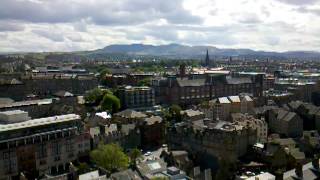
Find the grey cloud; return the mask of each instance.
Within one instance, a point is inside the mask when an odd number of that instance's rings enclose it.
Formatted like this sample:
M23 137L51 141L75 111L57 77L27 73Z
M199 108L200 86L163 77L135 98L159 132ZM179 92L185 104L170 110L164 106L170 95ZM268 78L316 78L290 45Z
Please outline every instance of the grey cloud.
M87 26L88 22L84 20L81 20L81 21L73 23L73 26L74 30L81 32L87 32L88 28L87 30Z
M272 36L268 36L264 38L264 39L266 43L267 44L273 46L278 45L280 42L280 38L278 37Z
M237 18L240 23L249 24L256 24L261 22L263 21L259 18L257 14L253 13L246 13L242 14L236 14L235 16L239 17Z
M81 35L76 33L74 33L67 35L66 38L73 42L84 42L84 40Z
M44 37L51 40L55 42L63 42L64 40L64 35L61 33L56 32L51 30L32 30L33 33L38 35L42 37Z
M201 34L190 32L186 34L188 35L182 39L180 39L181 42L186 44L201 45L203 45L205 41L207 43L205 44L222 45L234 45L238 43L237 41L231 34L227 33L207 33Z
M25 27L23 24L16 22L4 21L0 21L0 32L9 31L22 31L26 28Z
M316 4L314 3L319 2L319 0L275 0L277 1L288 4L295 5L307 5Z
M320 16L320 9L311 8L313 9L305 7L301 7L296 9L295 10L301 13L309 13L314 14Z
M80 21L84 19L89 19L94 23L104 25L120 25L139 24L153 20L162 18L167 19L168 22L180 24L201 23L202 21L201 17L194 16L182 7L182 0L163 0L159 1L141 0L135 0L134 2L130 0L121 0L116 1L112 0L74 1L71 3L67 3L63 0L47 1L45 0L38 2L27 0L22 1L14 0L2 0L0 8L0 19L11 19L20 20L37 23L59 23Z

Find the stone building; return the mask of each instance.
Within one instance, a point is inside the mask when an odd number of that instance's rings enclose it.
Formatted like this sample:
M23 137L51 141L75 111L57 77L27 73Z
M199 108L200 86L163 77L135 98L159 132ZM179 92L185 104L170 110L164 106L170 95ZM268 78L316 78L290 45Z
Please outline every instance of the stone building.
M182 117L183 122L184 121L188 121L190 122L203 119L205 118L205 114L202 112L198 110L188 109L189 110L185 110L180 112Z
M229 121L230 119L230 114L233 113L251 113L254 107L254 103L250 96L245 95L241 96L232 96L216 98L216 99L209 101L209 107L212 108L213 114L213 119L215 120L217 119L225 121Z
M268 117L269 127L271 132L286 136L287 137L301 137L303 133L303 121L295 112L291 112L281 108L277 108L279 109L274 109L270 111L269 110Z
M216 72L212 74L208 73L194 75L190 74L183 78L174 76L172 76L162 79L156 79L152 81L152 86L155 90L156 103L163 104L179 104L185 106L193 104L197 104L207 100L207 101L218 97L237 95L241 93L247 93L251 94L256 97L262 96L263 86L263 75L239 76L232 76L227 74L217 73Z
M263 143L267 142L268 134L268 125L264 118L258 119L252 116L247 114L238 113L235 113L231 114L231 121L237 124L241 125L245 127L249 127L253 129L256 129L257 133L257 142Z
M193 121L192 123L180 122L182 123L176 123L168 132L168 141L170 149L184 149L193 154L193 155L200 154L202 159L211 158L226 158L226 154L231 161L235 161L238 157L243 155L247 152L247 148L255 143L256 143L257 137L256 130L243 126L223 121L216 121L208 120L204 119L204 120Z
M152 116L144 119L144 124L139 127L141 134L141 143L143 147L144 148L157 147L161 146L164 142L165 134L165 127L163 119L159 116Z
M50 96L57 92L62 90L70 92L75 95L80 95L85 93L85 92L98 86L98 80L94 76L88 75L78 75L62 74L58 75L50 74L42 74L38 75L28 75L19 77L19 80L15 79L10 80L6 81L0 81L0 87L1 97L9 97L15 100L21 100L26 99L29 94L43 98Z
M21 122L4 124L0 124L0 152L1 156L0 167L0 179L17 178L22 171L30 180L45 174L54 175L67 172L70 162L87 153L90 149L90 139L89 135L81 131L78 121L80 120L80 116L73 114L64 115L30 120L26 119L22 119Z
M137 87L139 86L134 87L130 86L126 86L121 88L117 91L117 94L120 99L122 108L124 109L129 108L133 108L150 107L155 105L155 96L154 91L152 88L143 86L144 87Z

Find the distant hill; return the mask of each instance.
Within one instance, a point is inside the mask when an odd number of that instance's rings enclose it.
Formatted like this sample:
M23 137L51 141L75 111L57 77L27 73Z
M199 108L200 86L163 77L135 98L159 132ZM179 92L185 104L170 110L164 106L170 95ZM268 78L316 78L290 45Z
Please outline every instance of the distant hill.
M102 49L97 50L90 53L107 54L118 53L130 55L135 56L161 56L169 58L196 58L203 57L207 49L208 49L210 56L247 56L268 57L291 58L303 59L310 58L320 58L320 53L312 51L295 51L281 52L283 53L278 52L256 51L249 49L222 49L211 46L190 46L177 44L159 45L157 46L153 45L135 44L123 45L120 44L116 45L109 45Z
M290 59L307 60L320 60L320 52L310 51L297 51L279 52L257 51L249 49L229 49L219 48L212 46L190 46L178 44L158 45L132 44L117 44L107 46L101 49L90 51L66 52L54 52L32 53L1 53L4 55L15 56L15 55L19 56L23 55L44 56L52 60L58 61L62 59L65 60L75 60L77 61L81 59L102 59L125 60L129 60L133 58L146 59L154 58L159 59L159 58L170 59L203 59L208 49L210 57L226 57L235 56L253 59L266 58L270 58L276 60Z

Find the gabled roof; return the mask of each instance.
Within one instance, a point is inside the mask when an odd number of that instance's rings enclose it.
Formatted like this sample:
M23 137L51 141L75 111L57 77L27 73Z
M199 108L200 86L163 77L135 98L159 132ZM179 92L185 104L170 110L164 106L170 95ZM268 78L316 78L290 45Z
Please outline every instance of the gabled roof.
M230 102L227 97L220 97L222 98L218 98L219 102L223 104L229 104Z
M248 101L253 101L251 97L247 95L243 96L241 99L241 101L245 101L250 102Z
M230 96L228 97L231 102L235 103L239 103L240 101L240 100L239 96Z

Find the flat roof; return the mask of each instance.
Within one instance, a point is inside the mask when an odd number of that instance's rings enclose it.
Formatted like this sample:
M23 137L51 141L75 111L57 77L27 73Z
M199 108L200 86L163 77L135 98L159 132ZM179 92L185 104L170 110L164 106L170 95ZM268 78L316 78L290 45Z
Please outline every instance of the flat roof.
M6 124L0 124L0 132L10 131L13 130L27 128L39 126L43 125L54 124L59 122L63 122L72 121L80 119L80 116L75 114L65 114L67 115L63 115L48 117L44 118L34 119L18 123Z
M0 108L4 108L17 107L23 106L36 105L51 104L53 100L54 99L42 99L38 100L32 100L22 101L16 102L5 104L0 104Z
M21 114L27 113L27 112L20 110L13 110L11 111L4 111L0 112L0 114L8 115Z

